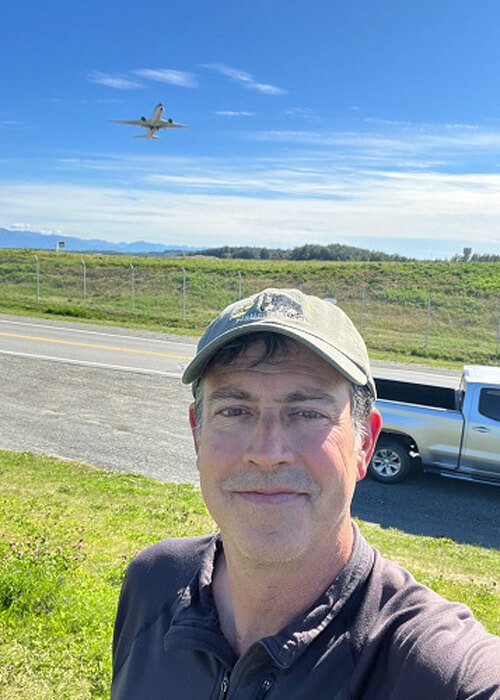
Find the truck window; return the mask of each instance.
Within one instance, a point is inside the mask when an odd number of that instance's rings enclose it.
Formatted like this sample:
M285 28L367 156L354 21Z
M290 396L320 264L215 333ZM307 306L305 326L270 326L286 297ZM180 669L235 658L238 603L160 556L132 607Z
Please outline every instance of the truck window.
M489 418L500 422L500 390L497 389L483 388L480 394L479 407L478 409L481 414Z

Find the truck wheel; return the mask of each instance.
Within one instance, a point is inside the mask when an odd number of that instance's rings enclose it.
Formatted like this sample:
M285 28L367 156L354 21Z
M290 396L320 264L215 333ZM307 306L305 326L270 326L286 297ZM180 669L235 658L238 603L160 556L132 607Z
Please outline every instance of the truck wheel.
M406 446L397 439L381 436L378 441L375 450L368 468L368 474L375 480L385 483L396 483L401 481L407 477L411 468L411 459Z

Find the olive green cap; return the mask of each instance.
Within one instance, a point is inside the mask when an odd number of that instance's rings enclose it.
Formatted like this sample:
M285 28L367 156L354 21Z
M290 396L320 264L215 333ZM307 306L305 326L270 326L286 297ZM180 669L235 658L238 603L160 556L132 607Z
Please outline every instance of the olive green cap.
M334 303L311 295L307 295L296 289L269 288L252 296L229 305L212 321L198 343L196 355L186 368L182 377L183 383L188 384L202 376L208 363L216 352L228 342L241 335L261 331L273 332L287 336L304 345L324 359L355 385L368 385L376 396L375 384L371 373L367 349L364 341L347 315Z

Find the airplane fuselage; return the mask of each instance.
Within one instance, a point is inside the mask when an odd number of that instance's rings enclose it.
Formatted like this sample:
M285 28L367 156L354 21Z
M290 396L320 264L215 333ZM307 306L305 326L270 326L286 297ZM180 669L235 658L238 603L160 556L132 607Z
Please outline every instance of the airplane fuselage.
M135 120L111 120L116 123L120 123L129 125L138 126L146 129L146 134L136 136L136 138L157 139L161 138L157 134L158 131L165 128L186 128L186 126L175 122L170 118L166 120L162 119L164 108L163 104L159 103L154 110L151 118L149 119L143 116L139 119Z
M151 127L160 125L161 120L164 109L163 105L161 103L156 106L156 107L150 120L150 123Z
M159 129L161 122L162 116L164 109L163 105L160 102L155 108L151 118L148 124L144 127L148 129L147 135L147 139L159 138L156 135Z

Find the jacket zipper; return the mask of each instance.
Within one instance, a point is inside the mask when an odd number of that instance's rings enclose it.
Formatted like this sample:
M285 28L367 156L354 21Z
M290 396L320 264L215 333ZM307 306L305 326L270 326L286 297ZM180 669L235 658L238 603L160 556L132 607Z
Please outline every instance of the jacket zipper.
M225 700L228 691L229 685L229 674L226 672L221 682L220 687L220 691L219 693L218 700Z
M262 700L267 693L270 689L272 685L272 681L269 679L265 679L262 683L260 687L259 691L256 697L256 700Z

